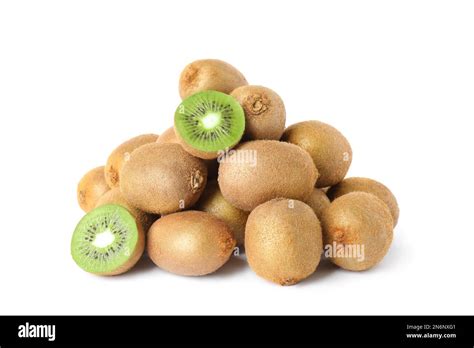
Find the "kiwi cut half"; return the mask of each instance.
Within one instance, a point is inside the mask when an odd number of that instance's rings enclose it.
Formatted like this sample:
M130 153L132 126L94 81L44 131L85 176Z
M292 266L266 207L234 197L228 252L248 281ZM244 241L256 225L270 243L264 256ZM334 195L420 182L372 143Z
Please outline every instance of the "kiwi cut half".
M98 207L87 214L80 220L73 234L71 245L71 253L73 258L77 265L87 272L99 275L117 275L125 272L134 266L141 256L144 250L144 235L143 231L130 212L126 209L118 205L111 204Z
M193 95L184 100L178 107L175 114L174 123L175 133L184 149L194 156L204 159L213 159L218 157L219 152L234 147L241 139L245 130L245 114L240 104L232 97L226 94L215 91L204 91Z

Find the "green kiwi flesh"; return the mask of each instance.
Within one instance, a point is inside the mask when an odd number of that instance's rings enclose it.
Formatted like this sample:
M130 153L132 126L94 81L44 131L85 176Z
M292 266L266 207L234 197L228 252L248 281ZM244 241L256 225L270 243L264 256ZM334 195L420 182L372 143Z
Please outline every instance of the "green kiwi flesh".
M245 128L245 117L243 109L237 101L232 97L223 93L215 91L205 91L193 95L184 100L178 107L175 114L174 123L175 133L184 149L193 155L205 159L210 159L217 158L220 152L233 147L239 142L243 135Z
M73 258L77 265L87 272L100 275L117 275L125 272L134 266L143 253L144 247L144 234L139 225L129 211L118 205L104 205L93 210L84 216L80 221L74 231L71 243L71 253Z

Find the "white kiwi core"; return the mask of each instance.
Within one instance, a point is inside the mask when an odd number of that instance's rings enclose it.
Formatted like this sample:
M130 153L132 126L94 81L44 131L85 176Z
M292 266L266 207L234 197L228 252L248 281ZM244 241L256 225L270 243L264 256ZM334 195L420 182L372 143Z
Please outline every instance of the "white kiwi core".
M205 129L212 129L214 128L220 123L221 115L220 115L216 113L207 113L201 120L202 124Z
M114 242L115 238L114 234L108 229L98 234L97 234L92 244L93 245L98 248L105 248L109 246Z

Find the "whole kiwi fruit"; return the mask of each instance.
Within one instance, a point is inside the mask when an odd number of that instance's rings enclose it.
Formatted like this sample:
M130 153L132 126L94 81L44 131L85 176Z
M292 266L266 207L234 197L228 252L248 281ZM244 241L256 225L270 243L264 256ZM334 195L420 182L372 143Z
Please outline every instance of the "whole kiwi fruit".
M181 73L179 81L179 92L182 99L184 99L194 94L202 91L211 90L217 91L228 94L238 87L249 84L241 72L231 65L223 61L215 59L204 59L202 60L197 60L187 65Z
M207 183L205 190L195 207L198 210L206 212L211 214L225 222L230 227L237 242L237 245L243 246L244 240L245 226L249 213L239 209L233 206L226 201L221 193L218 185L216 181L212 181Z
M156 142L159 143L175 143L179 144L180 143L178 139L175 134L174 127L170 127L164 132L160 135ZM218 168L218 164L217 160L213 159L209 159L211 160L203 160L207 167L208 171L208 179L213 179L217 178Z
M281 285L293 285L310 276L316 269L320 261L323 246L320 222L311 208L306 204L297 200L275 199L260 205L251 212L247 222L245 234L245 244L247 259L252 270L260 276L266 279Z
M122 194L119 188L111 189L99 198L96 204L96 207L111 204L119 205L127 209L134 217L137 223L141 225L143 231L146 233L150 227L153 223L158 217L151 214L146 213L129 204L125 199Z
M120 175L122 167L125 162L129 157L134 150L143 145L154 142L158 139L158 135L152 134L143 134L145 135L140 135L128 140L120 145L109 155L105 168L105 177L108 184L110 188L119 187L120 181Z
M340 197L334 200L327 209L324 210L321 221L323 230L324 245L344 247L350 246L352 249L346 255L332 254L329 258L332 262L342 268L353 271L360 271L369 269L379 263L387 253L391 244L393 236L393 220L390 212L386 204L374 195L364 192L351 192ZM359 248L363 257L358 257L354 252L354 248Z
M241 105L245 113L245 138L251 140L279 140L285 130L286 114L284 103L280 96L272 90L262 86L249 85L239 87L230 93Z
M155 141L158 143L179 143L179 141L175 134L174 127L171 127L167 129L158 137L159 138Z
M71 254L77 265L87 272L99 275L116 275L121 274L131 269L138 261L143 253L145 245L145 239L144 232L129 211L120 205L109 204L101 206L92 210L81 219L74 231L71 243Z
M383 201L388 207L392 215L395 227L398 221L399 213L399 207L396 199L392 192L384 185L377 181L368 178L358 177L353 177L345 179L338 184L332 187L328 191L328 197L332 200L351 192L359 191L373 194Z
M313 191L318 176L318 172L309 154L296 145L272 140L256 140L240 144L235 150L231 150L226 156L220 159L218 179L219 186L223 196L232 205L242 210L250 211L260 204L275 198L283 197L305 201Z
M317 121L304 121L293 125L287 128L283 134L281 140L298 145L310 154L319 172L320 176L316 185L320 188L334 185L343 180L350 166L352 159L352 150L350 145L346 138L335 128L325 123Z
M199 198L206 184L207 178L207 169L203 161L188 154L179 144L168 143L160 144L155 142L142 146L134 151L123 167L121 173L120 188L123 196L129 204L145 212L156 214L167 214L190 208Z
M104 166L100 166L102 167L97 167L87 172L81 179L78 184L77 189L77 198L79 205L84 212L88 212L92 210L95 206L98 199L110 189L106 182L104 174Z
M176 274L188 276L200 276L214 272L227 262L231 255L236 243L231 230L224 222L208 213L197 211L186 211L172 214L162 217L153 224L148 234L147 251L152 261L159 267L165 270Z
M330 201L326 194L323 190L315 188L309 197L305 202L307 204L311 207L319 219L321 219L322 213L330 204Z

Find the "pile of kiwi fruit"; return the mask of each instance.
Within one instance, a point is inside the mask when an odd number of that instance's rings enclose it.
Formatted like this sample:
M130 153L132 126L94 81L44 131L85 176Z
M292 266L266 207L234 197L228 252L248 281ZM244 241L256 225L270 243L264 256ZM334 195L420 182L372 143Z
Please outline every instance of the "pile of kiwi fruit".
M320 262L331 262L343 269L351 271L365 271L380 263L389 250L399 215L397 200L390 190L380 182L362 177L345 178L352 161L352 149L346 137L331 125L315 120L300 122L287 127L285 106L281 97L270 88L249 84L243 74L233 66L220 59L196 60L184 68L179 79L179 93L181 100L163 134L143 134L127 140L111 152L104 165L88 171L78 183L77 198L80 207L86 214L79 222L72 236L71 255L78 266L87 272L99 275L119 275L132 269L141 258L147 257L162 270L184 276L201 276L218 271L232 256L244 255L251 269L260 277L281 285L293 285L316 273ZM364 259L353 255L325 254L325 246L334 245L360 245L364 247Z

